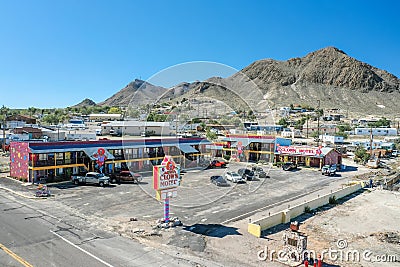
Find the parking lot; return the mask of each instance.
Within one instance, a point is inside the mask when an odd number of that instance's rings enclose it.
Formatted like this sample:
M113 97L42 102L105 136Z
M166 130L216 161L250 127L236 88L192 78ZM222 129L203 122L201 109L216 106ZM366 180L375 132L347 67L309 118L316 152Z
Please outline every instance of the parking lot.
M178 190L178 196L170 201L171 206L170 215L179 217L186 224L203 223L225 223L246 217L268 206L287 200L291 200L328 187L337 188L350 176L355 174L355 171L340 172L335 176L325 176L315 169L301 168L294 171L284 171L280 168L264 165L263 168L271 178L262 178L239 184L229 183L229 187L219 187L210 182L210 176L215 175L223 175L228 171L236 171L240 168L246 167L245 163L230 163L227 168L220 168L188 171L184 173L182 183ZM89 185L77 186L68 183L51 187L52 193L56 196L50 200L59 202L84 214L89 214L109 219L117 219L134 217L143 220L154 220L163 217L163 203L155 200L155 192L152 187L152 179L151 174L146 174L140 184L124 183L103 188Z

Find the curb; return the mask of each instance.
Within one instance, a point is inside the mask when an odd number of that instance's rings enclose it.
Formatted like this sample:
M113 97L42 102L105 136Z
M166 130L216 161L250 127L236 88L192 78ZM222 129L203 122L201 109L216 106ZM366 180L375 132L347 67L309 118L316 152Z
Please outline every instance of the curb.
M0 189L11 192L12 193L21 197L23 197L29 199L37 199L37 197L32 196L28 196L24 194L20 193L8 188L1 186L0 185Z

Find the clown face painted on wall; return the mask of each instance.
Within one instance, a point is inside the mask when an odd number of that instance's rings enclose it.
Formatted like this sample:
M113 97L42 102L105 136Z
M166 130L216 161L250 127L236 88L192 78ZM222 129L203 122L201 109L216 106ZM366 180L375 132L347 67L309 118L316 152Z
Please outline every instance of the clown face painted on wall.
M93 156L96 160L96 167L101 174L103 172L104 164L107 159L107 156L105 154L105 149L103 148L99 148L97 152Z

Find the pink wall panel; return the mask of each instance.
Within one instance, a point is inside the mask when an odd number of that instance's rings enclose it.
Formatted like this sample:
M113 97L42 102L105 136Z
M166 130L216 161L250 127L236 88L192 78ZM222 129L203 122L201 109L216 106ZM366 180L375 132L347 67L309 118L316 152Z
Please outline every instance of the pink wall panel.
M11 142L10 147L10 175L11 177L20 178L24 178L28 179L29 175L28 166L29 168L29 144L26 142Z

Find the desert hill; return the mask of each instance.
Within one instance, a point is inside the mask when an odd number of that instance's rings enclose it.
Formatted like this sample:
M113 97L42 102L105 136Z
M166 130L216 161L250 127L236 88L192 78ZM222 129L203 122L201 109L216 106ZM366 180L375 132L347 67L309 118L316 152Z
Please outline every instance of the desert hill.
M253 63L228 78L212 77L204 81L198 81L190 83L184 82L168 89L139 80L134 81L110 98L99 104L112 105L145 104L160 101L178 101L183 98L190 99L213 99L221 102L234 110L249 110L262 111L269 108L275 108L292 104L305 104L316 107L318 101L322 108L338 108L361 114L371 114L382 115L399 113L400 108L397 104L400 100L400 80L394 75L353 58L336 47L328 47L308 54L300 58L293 58L286 61L279 61L271 59L263 59Z

